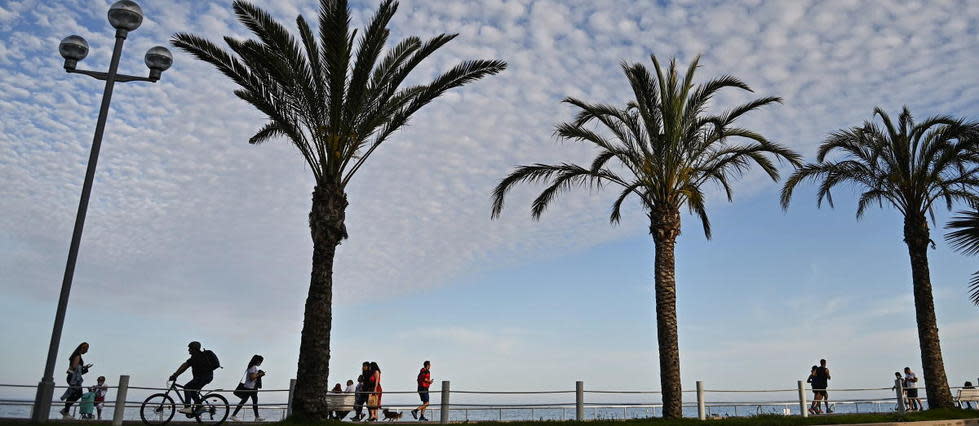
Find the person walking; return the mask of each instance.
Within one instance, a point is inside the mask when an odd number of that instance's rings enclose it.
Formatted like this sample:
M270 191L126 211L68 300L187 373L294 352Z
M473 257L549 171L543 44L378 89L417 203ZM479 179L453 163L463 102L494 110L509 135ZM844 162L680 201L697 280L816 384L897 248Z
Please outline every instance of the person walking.
M905 375L904 379L905 383L905 389L908 401L909 401L909 411L920 411L923 409L921 401L918 395L917 383L918 379L915 373L909 367L905 367L904 371Z
M83 375L87 373L93 364L85 364L83 360L82 355L87 353L90 347L87 342L83 342L76 347L69 357L69 366L66 372L67 376L68 387L60 399L65 400L65 406L59 413L66 419L72 418L70 411L70 407L82 397L83 393L82 389Z
M354 410L356 415L350 420L355 421L359 421L363 419L363 407L367 401L366 385L364 373L358 376L358 377L355 389Z
M378 412L382 405L382 401L383 389L381 383L381 370L376 362L371 362L370 365L368 384L371 393L369 394L367 403L369 415L368 421L378 421Z
M188 344L188 351L191 357L179 366L178 368L169 378L170 382L175 382L180 375L189 368L192 370L192 380L184 384L185 394L184 407L177 411L188 416L193 416L196 409L201 403L199 391L213 380L213 372L217 369L221 367L218 359L214 352L209 350L203 350L201 345L198 341L193 341Z
M426 360L416 379L418 385L417 390L422 404L413 410L411 412L412 416L419 421L429 421L425 416L425 412L429 405L430 398L429 389L432 382L430 369L431 365L430 361Z
M818 366L814 365L811 368L810 373L806 381L806 382L810 384L810 387L813 391L813 399L808 410L810 414L821 414L820 407L820 400L821 394L816 390L818 389L815 383L817 379L817 374Z
M909 406L908 405L907 398L906 383L902 376L900 372L895 372L896 381L900 381L902 389L902 393L901 398L903 401L905 407ZM892 386L892 390L896 391L897 385L895 382L895 386Z
M827 366L827 361L824 359L820 359L820 364L816 371L816 376L813 383L813 388L817 398L822 400L826 408L826 413L832 413L828 399L828 382L831 378L830 372ZM814 389L819 389L818 394Z
M89 388L89 391L94 393L94 404L97 414L97 420L102 420L102 411L104 407L105 397L106 397L108 388L105 384L106 378L100 375L97 379L97 384Z
M240 421L237 415L247 401L251 398L253 413L256 421L261 422L266 420L260 416L258 408L258 393L257 391L260 387L261 378L265 375L265 372L259 369L264 359L261 355L256 354L252 357L247 366L241 382L237 386L234 395L241 398L230 418L231 421L236 422Z

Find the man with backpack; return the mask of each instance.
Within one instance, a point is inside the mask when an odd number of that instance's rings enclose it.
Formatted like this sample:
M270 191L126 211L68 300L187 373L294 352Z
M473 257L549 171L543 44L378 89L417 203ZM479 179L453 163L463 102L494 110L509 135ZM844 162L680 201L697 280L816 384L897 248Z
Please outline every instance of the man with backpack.
M184 385L185 391L185 406L177 412L192 416L201 402L199 394L199 391L213 380L213 372L220 367L220 363L216 355L211 350L202 350L201 344L196 341L191 341L188 346L188 351L191 357L186 361L170 376L169 381L175 381L186 369L191 368L193 379ZM193 400L194 406L190 405Z

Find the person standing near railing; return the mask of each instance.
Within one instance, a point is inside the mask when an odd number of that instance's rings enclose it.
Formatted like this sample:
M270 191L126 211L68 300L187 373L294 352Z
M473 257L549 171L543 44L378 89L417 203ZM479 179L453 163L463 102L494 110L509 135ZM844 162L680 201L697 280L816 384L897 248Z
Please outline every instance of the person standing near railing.
M420 371L417 377L417 382L418 386L417 390L422 404L410 412L415 419L423 422L428 420L425 416L425 412L429 405L430 397L429 392L429 388L432 382L430 370L431 364L427 359L423 364L423 367Z
M370 376L367 382L370 390L367 403L368 407L369 415L368 421L378 421L378 412L381 407L382 396L383 390L381 384L381 370L376 362L370 362Z
M191 369L193 378L184 385L185 391L185 406L177 411L183 414L192 415L201 402L199 391L213 380L213 372L217 369L221 367L218 359L212 350L203 350L201 345L198 341L193 341L188 344L189 359L179 366L177 370L169 378L170 382L175 382L180 375L189 368Z
M909 411L920 411L923 409L921 401L918 395L917 383L918 379L915 373L909 367L905 367L904 371L905 375L904 382L907 398L910 404Z
M827 361L824 359L820 359L820 365L816 371L816 377L813 386L814 389L820 389L816 396L821 396L822 401L825 405L826 413L832 413L828 399L828 382L831 378L830 372L827 366Z
M87 353L89 349L89 343L83 342L76 347L69 358L69 367L67 371L67 377L68 387L65 392L60 398L65 401L65 407L60 412L64 419L68 419L72 417L69 411L71 406L80 399L83 393L82 389L83 377L93 365L83 363L82 355Z
M261 378L265 375L265 372L259 369L264 359L261 355L256 354L252 357L247 366L241 382L237 386L233 394L241 399L237 405L230 418L231 421L236 422L240 421L237 415L247 401L251 399L255 421L260 422L266 420L259 415L258 402L258 393L257 391L260 387Z
M97 420L102 420L102 411L104 407L105 397L106 397L108 388L105 385L106 378L103 376L99 376L97 380L97 384L89 388L89 391L95 393L94 404L95 408L97 412Z

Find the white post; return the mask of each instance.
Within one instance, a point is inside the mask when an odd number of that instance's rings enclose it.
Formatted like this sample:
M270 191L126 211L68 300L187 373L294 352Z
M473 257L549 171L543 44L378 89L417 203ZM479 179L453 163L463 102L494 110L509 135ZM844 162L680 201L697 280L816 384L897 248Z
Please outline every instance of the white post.
M585 414L584 409L584 386L583 381L576 381L576 421L584 421Z
M806 398L806 394L805 383L801 380L797 382L798 386L799 404L802 417L808 417L808 410Z
M294 403L293 401L294 397L294 393L296 385L297 379L290 379L288 395L287 407L286 412L287 418L292 416L293 412L293 407Z
M441 385L441 389L440 424L448 424L449 422L450 391L450 381L444 380Z
M112 421L112 426L121 426L123 422L130 376L128 375L120 375L116 393L116 399Z
M697 381L696 384L697 399L698 415L699 420L706 420L705 402L704 395L703 381Z
M904 397L904 393L903 384L901 379L896 379L895 382L896 397L897 403L897 409L899 413L903 414L906 410Z

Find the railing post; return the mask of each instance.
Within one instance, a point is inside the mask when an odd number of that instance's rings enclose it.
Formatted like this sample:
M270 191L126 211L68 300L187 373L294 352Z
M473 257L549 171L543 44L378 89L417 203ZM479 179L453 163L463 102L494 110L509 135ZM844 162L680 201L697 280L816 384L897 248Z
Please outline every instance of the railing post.
M295 379L290 379L288 394L287 408L286 413L287 418L291 417L293 413L293 409L294 401L293 403L295 389L297 380Z
M448 424L449 422L450 391L450 381L446 380L442 380L441 389L440 421L441 424Z
M806 396L805 383L801 380L797 381L798 389L799 400L800 412L802 417L808 417L808 409L807 405Z
M576 381L576 421L585 421L584 402L584 385L583 381Z
M701 420L706 420L705 402L704 395L703 381L697 381L696 384L697 397L698 417Z
M901 379L896 379L895 382L896 397L897 403L897 409L899 413L903 414L906 410L904 397L904 393L903 384Z
M130 375L120 375L116 394L116 398L112 421L112 426L121 426L124 420L124 413L125 411Z

